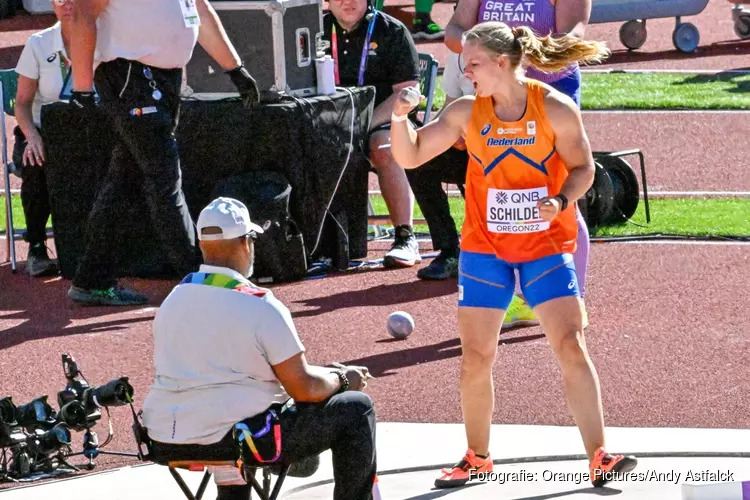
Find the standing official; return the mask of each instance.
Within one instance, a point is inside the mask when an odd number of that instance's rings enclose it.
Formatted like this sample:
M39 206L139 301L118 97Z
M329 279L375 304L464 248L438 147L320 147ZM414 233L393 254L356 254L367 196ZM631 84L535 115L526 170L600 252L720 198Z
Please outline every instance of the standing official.
M116 239L119 215L115 208L122 191L134 176L142 182L143 195L147 203L155 233L177 274L185 275L198 263L194 226L182 192L179 154L175 133L178 116L183 68L191 58L196 42L225 70L247 103L258 103L258 88L229 41L218 17L207 0L77 0L75 7L72 50L73 82L72 105L83 110L94 108L94 85L116 136L111 162L89 216L86 246L68 295L75 301L87 305L133 305L146 303L148 298L135 292L117 287L117 253L122 242Z

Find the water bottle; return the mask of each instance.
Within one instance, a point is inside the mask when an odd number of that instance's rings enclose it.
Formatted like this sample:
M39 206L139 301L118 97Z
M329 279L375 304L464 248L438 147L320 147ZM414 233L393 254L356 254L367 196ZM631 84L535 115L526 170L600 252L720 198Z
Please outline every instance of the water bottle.
M317 91L319 95L330 95L335 94L334 62L331 56L327 55L316 58L316 67Z

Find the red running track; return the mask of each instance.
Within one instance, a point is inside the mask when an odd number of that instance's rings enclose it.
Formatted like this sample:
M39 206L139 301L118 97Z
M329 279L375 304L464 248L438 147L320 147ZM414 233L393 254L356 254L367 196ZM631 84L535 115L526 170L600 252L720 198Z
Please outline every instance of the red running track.
M750 271L750 245L695 245L601 244L592 247L587 303L592 324L586 334L589 349L601 376L607 426L748 428L750 393L746 371L750 358L748 293L744 278ZM367 389L376 402L379 421L426 422L461 422L458 383L461 350L456 332L456 282L422 282L415 277L415 269L350 273L274 287L274 293L290 307L312 363L348 362L366 364L377 378ZM151 326L154 309L81 308L68 303L65 293L70 283L62 279L34 280L22 274L11 275L8 265L0 267L0 332L0 392L20 404L47 393L53 402L65 383L60 364L61 352L73 353L91 384L100 384L122 375L131 377L137 402L142 402L153 376ZM564 402L558 367L538 327L502 333L495 366L496 404L493 423L518 424L573 425ZM411 312L417 324L415 333L405 341L392 341L384 331L386 316L395 309ZM114 408L115 438L108 449L133 450L128 408ZM155 305L165 298L174 281L137 281L134 286L147 292ZM101 456L101 466L123 465L132 459ZM100 424L97 429L103 441L107 429Z

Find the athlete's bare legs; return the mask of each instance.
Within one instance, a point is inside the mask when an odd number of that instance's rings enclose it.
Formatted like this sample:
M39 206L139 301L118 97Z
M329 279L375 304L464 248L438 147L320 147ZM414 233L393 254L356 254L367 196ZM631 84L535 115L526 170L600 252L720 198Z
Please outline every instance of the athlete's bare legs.
M458 326L462 349L460 380L460 388L464 423L469 448L479 455L488 455L490 430L495 398L492 372L497 350L499 335L505 313L505 310L474 307L458 307Z
M553 299L536 306L534 311L541 323L542 330L545 334L561 368L568 405L582 436L587 455L591 461L597 449L604 446L604 422L598 375L587 351L582 325L583 317L579 298L572 296Z

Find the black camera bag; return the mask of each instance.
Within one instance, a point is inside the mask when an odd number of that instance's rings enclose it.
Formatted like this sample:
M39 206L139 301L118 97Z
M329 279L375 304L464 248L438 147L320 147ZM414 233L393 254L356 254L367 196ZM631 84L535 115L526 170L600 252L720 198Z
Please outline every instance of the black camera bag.
M287 178L278 172L259 170L224 178L215 188L213 194L214 199L220 196L234 198L244 203L248 208L252 222L262 227L264 231L255 242L255 261L253 277L260 283L297 281L307 275L307 259L303 236L296 223L291 217L289 207L292 188Z

